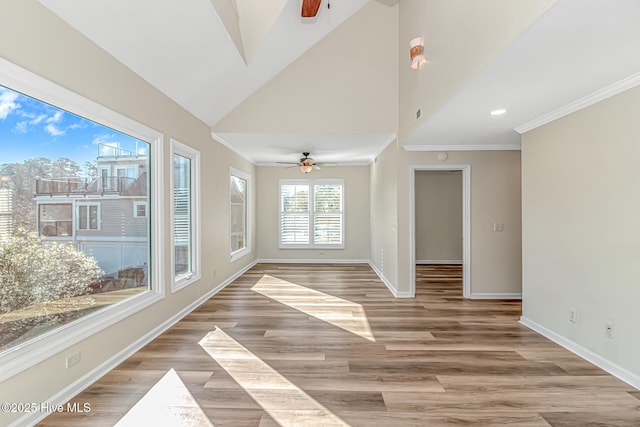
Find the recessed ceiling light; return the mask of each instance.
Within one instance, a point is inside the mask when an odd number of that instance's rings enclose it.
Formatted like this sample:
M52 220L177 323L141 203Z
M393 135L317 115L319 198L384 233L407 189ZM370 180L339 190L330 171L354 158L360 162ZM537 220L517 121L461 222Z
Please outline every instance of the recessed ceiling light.
M505 109L497 109L490 112L490 115L495 116L497 116L505 114L507 110Z

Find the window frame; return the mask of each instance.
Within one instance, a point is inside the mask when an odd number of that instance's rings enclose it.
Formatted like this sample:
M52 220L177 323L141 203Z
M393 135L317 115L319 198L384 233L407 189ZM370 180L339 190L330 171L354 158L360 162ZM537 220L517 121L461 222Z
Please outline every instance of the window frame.
M133 217L136 218L147 218L148 216L147 212L148 210L148 203L145 201L134 201L133 204ZM139 215L138 214L138 207L142 205L145 209L145 213L143 216Z
M74 233L78 231L84 231L88 232L101 230L101 202L84 202L76 202L75 207L76 224L73 225L74 229ZM87 228L80 228L80 207L87 207ZM97 228L90 228L91 220L90 207L97 207Z
M76 224L77 220L75 217L75 213L74 211L75 207L73 201L58 199L54 199L52 200L40 202L37 206L36 223L38 235L40 237L44 237L41 231L41 223L42 225L41 216L41 207L49 205L55 206L68 205L70 209L70 220L71 224L69 228L70 230L70 234L65 236L66 235L58 235L46 236L49 240L54 241L69 241L74 239L76 231Z
M345 249L345 186L344 179L280 179L278 186L278 245L279 249ZM341 230L341 243L337 244L331 244L323 243L319 244L314 242L315 236L314 220L315 214L315 185L341 185L341 206L342 210L340 212L342 225ZM308 204L309 228L309 243L282 243L282 219L283 215L282 206L282 189L283 185L307 185L309 197Z
M251 253L251 198L252 194L251 177L250 175L240 170L230 166L229 175L229 189L231 177L232 176L245 180L246 184L245 205L245 247L232 252L231 251L231 245L229 240L230 261L233 262ZM229 238L231 240L231 194L229 191Z
M200 212L200 152L197 150L171 137L170 142L171 149L170 160L171 165L170 170L170 184L171 188L170 195L171 206L170 213L171 235L171 276L173 279L171 283L172 294L195 282L201 278L201 263ZM175 195L173 190L175 175L173 164L173 159L175 154L191 160L190 181L190 202L191 266L191 270L185 273L176 275L175 266L175 231L174 227L175 213L174 209Z
M150 166L149 208L151 213L149 228L149 290L117 303L0 353L0 365L4 367L0 372L0 382L12 377L57 354L136 313L162 300L165 295L163 272L164 258L164 213L162 202L164 193L163 182L163 134L155 130L12 63L0 57L0 83L18 92L131 136L149 144Z

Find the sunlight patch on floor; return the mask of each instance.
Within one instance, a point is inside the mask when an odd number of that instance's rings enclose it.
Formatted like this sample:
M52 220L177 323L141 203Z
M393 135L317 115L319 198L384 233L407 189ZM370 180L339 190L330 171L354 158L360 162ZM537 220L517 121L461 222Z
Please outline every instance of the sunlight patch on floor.
M277 278L265 274L251 289L255 292L323 321L373 342L375 339L363 307L359 304Z
M189 391L174 369L170 369L127 413L115 426L119 427L160 426L214 426Z
M199 343L202 347L269 415L275 422L282 426L321 426L325 427L336 426L350 426L276 371L223 331L217 328L205 336Z

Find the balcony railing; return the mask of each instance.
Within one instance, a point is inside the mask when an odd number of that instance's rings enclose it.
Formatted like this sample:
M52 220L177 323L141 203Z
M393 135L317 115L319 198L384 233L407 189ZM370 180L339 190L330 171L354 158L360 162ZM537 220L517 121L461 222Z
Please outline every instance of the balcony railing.
M141 179L146 179L146 173L139 178L119 177L102 177L86 180L78 177L66 178L36 179L36 195L41 196L46 195L53 196L67 195L65 196L78 195L98 195L111 194L135 196L146 196L147 192L146 180L143 186L136 182Z

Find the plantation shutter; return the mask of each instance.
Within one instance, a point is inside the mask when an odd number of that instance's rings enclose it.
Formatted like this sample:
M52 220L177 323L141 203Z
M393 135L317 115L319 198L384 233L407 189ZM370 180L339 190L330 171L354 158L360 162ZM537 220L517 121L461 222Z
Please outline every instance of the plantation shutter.
M314 185L314 244L342 244L343 228L342 199L342 185L338 184L324 184L320 185Z
M281 244L310 244L309 227L310 223L309 200L310 193L308 185L285 184L281 186L281 214L280 218Z

